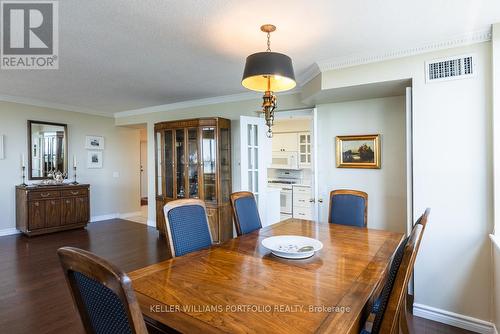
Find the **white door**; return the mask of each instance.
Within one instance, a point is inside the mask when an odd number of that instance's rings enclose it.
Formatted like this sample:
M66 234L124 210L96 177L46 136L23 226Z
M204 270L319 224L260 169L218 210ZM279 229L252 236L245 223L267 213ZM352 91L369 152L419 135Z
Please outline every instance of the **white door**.
M148 171L147 162L147 142L145 141L141 141L140 146L140 180L141 198L147 198L148 196L148 184L147 169Z
M273 213L275 210L279 218L279 202L275 205L271 203L267 203L268 192L267 185L267 168L271 162L271 153L272 143L271 139L266 136L267 129L264 118L240 116L240 170L241 190L252 192L256 199L261 219L264 226L275 222Z
M406 178L407 178L406 182L407 200L407 235L410 235L413 225L413 156L413 123L412 100L412 87L406 87L406 104L405 108L406 114ZM414 296L414 275L412 275L408 288L408 293Z
M323 222L320 212L320 206L323 200L320 196L319 190L318 175L318 135L318 121L317 108L313 108L312 114L311 139L311 173L312 171L311 180L311 192L312 196L311 200L312 204L312 220L319 222Z
M408 236L411 231L413 226L413 170L412 166L413 160L413 144L412 140L413 136L413 124L412 101L412 88L407 86L406 91L406 158L407 196L407 230Z

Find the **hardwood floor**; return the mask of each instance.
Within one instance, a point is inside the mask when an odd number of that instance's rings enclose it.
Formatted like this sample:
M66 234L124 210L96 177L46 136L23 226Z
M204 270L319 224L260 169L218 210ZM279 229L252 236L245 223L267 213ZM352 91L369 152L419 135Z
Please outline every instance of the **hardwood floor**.
M169 256L164 242L158 238L158 234L155 229L146 227L145 225L121 220L89 224L86 230L82 229L29 238L21 235L0 237L0 333L83 333L83 329L73 304L56 252L60 246L73 246L91 251L105 258L127 272L164 260Z
M83 333L83 328L72 302L56 252L59 247L72 246L89 250L105 258L127 272L161 261L170 256L164 242L158 238L158 234L154 228L149 228L142 224L117 219L111 221L88 224L87 229L75 230L29 238L19 235L0 237L0 333ZM412 322L415 334L462 334L471 332L419 318L414 318Z

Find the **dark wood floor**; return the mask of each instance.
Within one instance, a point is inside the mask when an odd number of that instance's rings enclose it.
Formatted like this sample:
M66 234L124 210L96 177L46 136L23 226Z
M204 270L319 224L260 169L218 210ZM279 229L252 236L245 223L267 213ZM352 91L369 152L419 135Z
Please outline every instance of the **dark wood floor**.
M131 271L166 259L168 255L165 243L159 238L156 230L141 224L118 219L105 222L92 223L84 230L76 230L29 238L19 235L0 237L0 333L83 333L83 329L71 299L56 253L57 248L64 246L73 246L91 251L107 259L125 271ZM431 334L472 333L467 331L419 318L414 318L412 326L416 334Z

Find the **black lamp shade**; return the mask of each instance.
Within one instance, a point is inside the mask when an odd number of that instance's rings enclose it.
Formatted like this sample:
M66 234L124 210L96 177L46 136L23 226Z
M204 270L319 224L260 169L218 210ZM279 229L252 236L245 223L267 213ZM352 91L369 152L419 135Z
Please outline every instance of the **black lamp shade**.
M242 85L246 88L251 90L263 92L268 91L277 92L289 90L295 87L296 85L293 67L291 58L284 54L273 52L258 52L247 57L242 81Z

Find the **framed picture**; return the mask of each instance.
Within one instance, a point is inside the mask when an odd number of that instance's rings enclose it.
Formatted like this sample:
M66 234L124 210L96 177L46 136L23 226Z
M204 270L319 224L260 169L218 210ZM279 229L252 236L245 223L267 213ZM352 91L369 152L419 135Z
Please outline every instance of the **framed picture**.
M358 168L379 169L381 165L380 160L381 155L380 150L380 135L376 134L377 135L363 135L341 136L336 136L336 160L338 168Z
M95 150L103 150L104 148L104 137L100 136L86 136L85 144L85 148Z
M103 156L103 152L101 151L88 151L87 158L87 168L92 169L98 169L103 167L103 160L102 162Z

